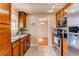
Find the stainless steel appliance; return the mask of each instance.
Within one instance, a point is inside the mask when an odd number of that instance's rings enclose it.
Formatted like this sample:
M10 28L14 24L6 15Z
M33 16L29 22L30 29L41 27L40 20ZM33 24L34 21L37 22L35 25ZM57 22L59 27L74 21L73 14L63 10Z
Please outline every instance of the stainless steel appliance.
M62 27L67 27L67 17L65 17L59 20L59 26Z
M63 38L66 38L67 40L67 30L62 30L64 31L63 34Z
M69 41L69 55L74 56L79 56L79 39L77 34L69 34L69 39L68 37Z
M73 5L67 9L68 16L67 17L68 21L67 19L68 24L67 22L68 28L68 46L69 44L68 50L68 54L71 55L75 56L79 56L79 4L75 3Z
M75 33L79 33L79 26L71 26L73 27L69 27L69 32Z
M62 29L58 29L57 32L57 37L59 38L58 41L58 47L60 48L61 52L61 56L63 56L63 30Z

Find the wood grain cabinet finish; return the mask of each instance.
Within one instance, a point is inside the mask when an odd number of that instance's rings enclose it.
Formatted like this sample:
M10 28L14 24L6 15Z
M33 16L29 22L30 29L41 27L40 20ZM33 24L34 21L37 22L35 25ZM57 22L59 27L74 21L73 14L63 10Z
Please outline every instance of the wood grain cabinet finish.
M29 35L25 37L25 53L27 51L30 46L30 35Z
M12 53L12 56L23 56L26 52L30 46L30 35L28 35L24 37L20 39L19 39L16 41L12 43L12 51L11 49Z
M64 10L66 10L71 6L72 6L73 3L67 3L61 10L56 13L56 28L59 28L58 21L62 18L68 15L66 11ZM68 53L68 43L67 39L64 39L63 42L63 55L65 55L65 57Z
M68 7L69 9L70 4L69 6L69 3L65 5L64 8L64 16L67 16L67 12L65 11Z
M10 28L11 24L10 26L11 21L10 17L11 9L11 5L8 3L0 3L0 9L4 10L8 13L0 13L0 56L10 56L10 52L11 42L11 32Z
M67 3L60 11L56 13L56 27L58 28L59 27L58 22L60 19L66 16L67 16L67 12L65 10L71 6L73 4L71 3Z
M27 42L28 49L30 46L30 33L28 36L28 42L27 40L28 44Z
M61 9L59 15L60 15L59 19L60 21L62 17L63 19L64 13L64 9Z
M67 39L64 39L63 37L63 55L66 56L68 55L68 44Z
M59 18L59 13L57 13L56 16L56 25L57 29L59 26L58 22L60 17Z
M19 28L26 28L26 13L22 12L19 12Z
M26 54L27 48L27 44L28 42L27 41L28 37L27 36L24 38L25 42L25 49L24 50Z
M67 3L64 7L64 16L67 16L67 12L65 11L73 4L71 3Z
M20 51L19 53L20 50L19 47L20 49L19 43L20 45L19 40L18 40L12 43L12 55L15 56L19 56L20 55Z
M20 56L23 56L25 52L24 49L25 51L25 39L23 38L21 39L20 40Z

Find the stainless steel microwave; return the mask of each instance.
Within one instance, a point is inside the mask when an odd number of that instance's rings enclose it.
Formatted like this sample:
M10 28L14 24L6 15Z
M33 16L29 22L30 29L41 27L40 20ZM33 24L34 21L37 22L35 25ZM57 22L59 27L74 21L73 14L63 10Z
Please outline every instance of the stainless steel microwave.
M59 21L59 27L67 27L67 17L65 17L61 19Z

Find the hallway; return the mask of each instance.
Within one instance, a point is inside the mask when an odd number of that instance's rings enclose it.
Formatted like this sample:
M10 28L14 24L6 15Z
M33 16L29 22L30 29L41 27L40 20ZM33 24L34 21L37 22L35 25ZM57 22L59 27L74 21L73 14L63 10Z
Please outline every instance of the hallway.
M58 56L55 50L52 46L31 46L25 54L25 56Z

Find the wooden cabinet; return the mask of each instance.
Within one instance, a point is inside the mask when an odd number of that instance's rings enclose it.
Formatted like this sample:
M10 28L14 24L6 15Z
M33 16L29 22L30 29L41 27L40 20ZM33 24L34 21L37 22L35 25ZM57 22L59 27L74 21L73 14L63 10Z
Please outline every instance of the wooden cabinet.
M26 13L22 12L19 12L19 28L26 28Z
M30 40L30 35L28 35L24 37L19 39L16 41L12 43L12 50L11 48L12 52L12 56L23 56L26 52L30 46L30 42L29 38Z
M73 4L71 3L67 3L64 7L64 16L67 16L67 12L65 11Z
M30 46L30 34L28 35L27 44L27 50Z
M57 13L56 16L56 26L58 29L59 25L58 23L59 19L59 13Z
M27 36L26 36L21 39L20 40L20 55L23 56L26 52L30 46L30 35L29 35Z
M68 2L64 7L64 16L67 16L67 11L66 13L67 8L70 8L68 7L70 6Z
M61 9L59 15L60 15L59 19L60 17L59 21L62 17L63 19L64 13L64 9Z
M71 3L67 3L60 11L56 13L56 28L59 28L59 24L58 23L60 19L66 16L67 16L67 12L64 10L66 10L73 4ZM63 55L67 55L68 53L68 46L67 39L64 39L63 42Z
M27 43L28 36L27 36L23 39L25 39L25 48L24 50L26 53L27 49L27 45L28 41Z
M0 3L0 8L2 8L6 10L10 10L10 8L9 3Z
M73 4L71 3L67 3L60 11L56 13L56 26L58 29L59 25L58 23L60 19L66 16L67 16L67 12L65 10L71 6Z
M25 52L24 50L25 48L25 41L23 37L21 40L20 38L20 55L23 56Z
M25 37L25 53L27 51L30 46L30 35L29 35Z
M64 56L68 55L68 44L67 39L64 39L63 37L63 54Z
M10 14L11 13L11 10L10 9L11 9L11 5L9 3L0 3L0 9L4 10L5 11L5 13L4 12L0 13L0 56L9 56L10 55L10 47L11 47L11 30L10 30L10 26L11 26L10 23L11 23ZM6 13L7 12L7 13Z
M19 40L18 40L12 43L12 55L15 56L19 56L20 54L19 50L20 52L19 47L20 47L19 44Z

